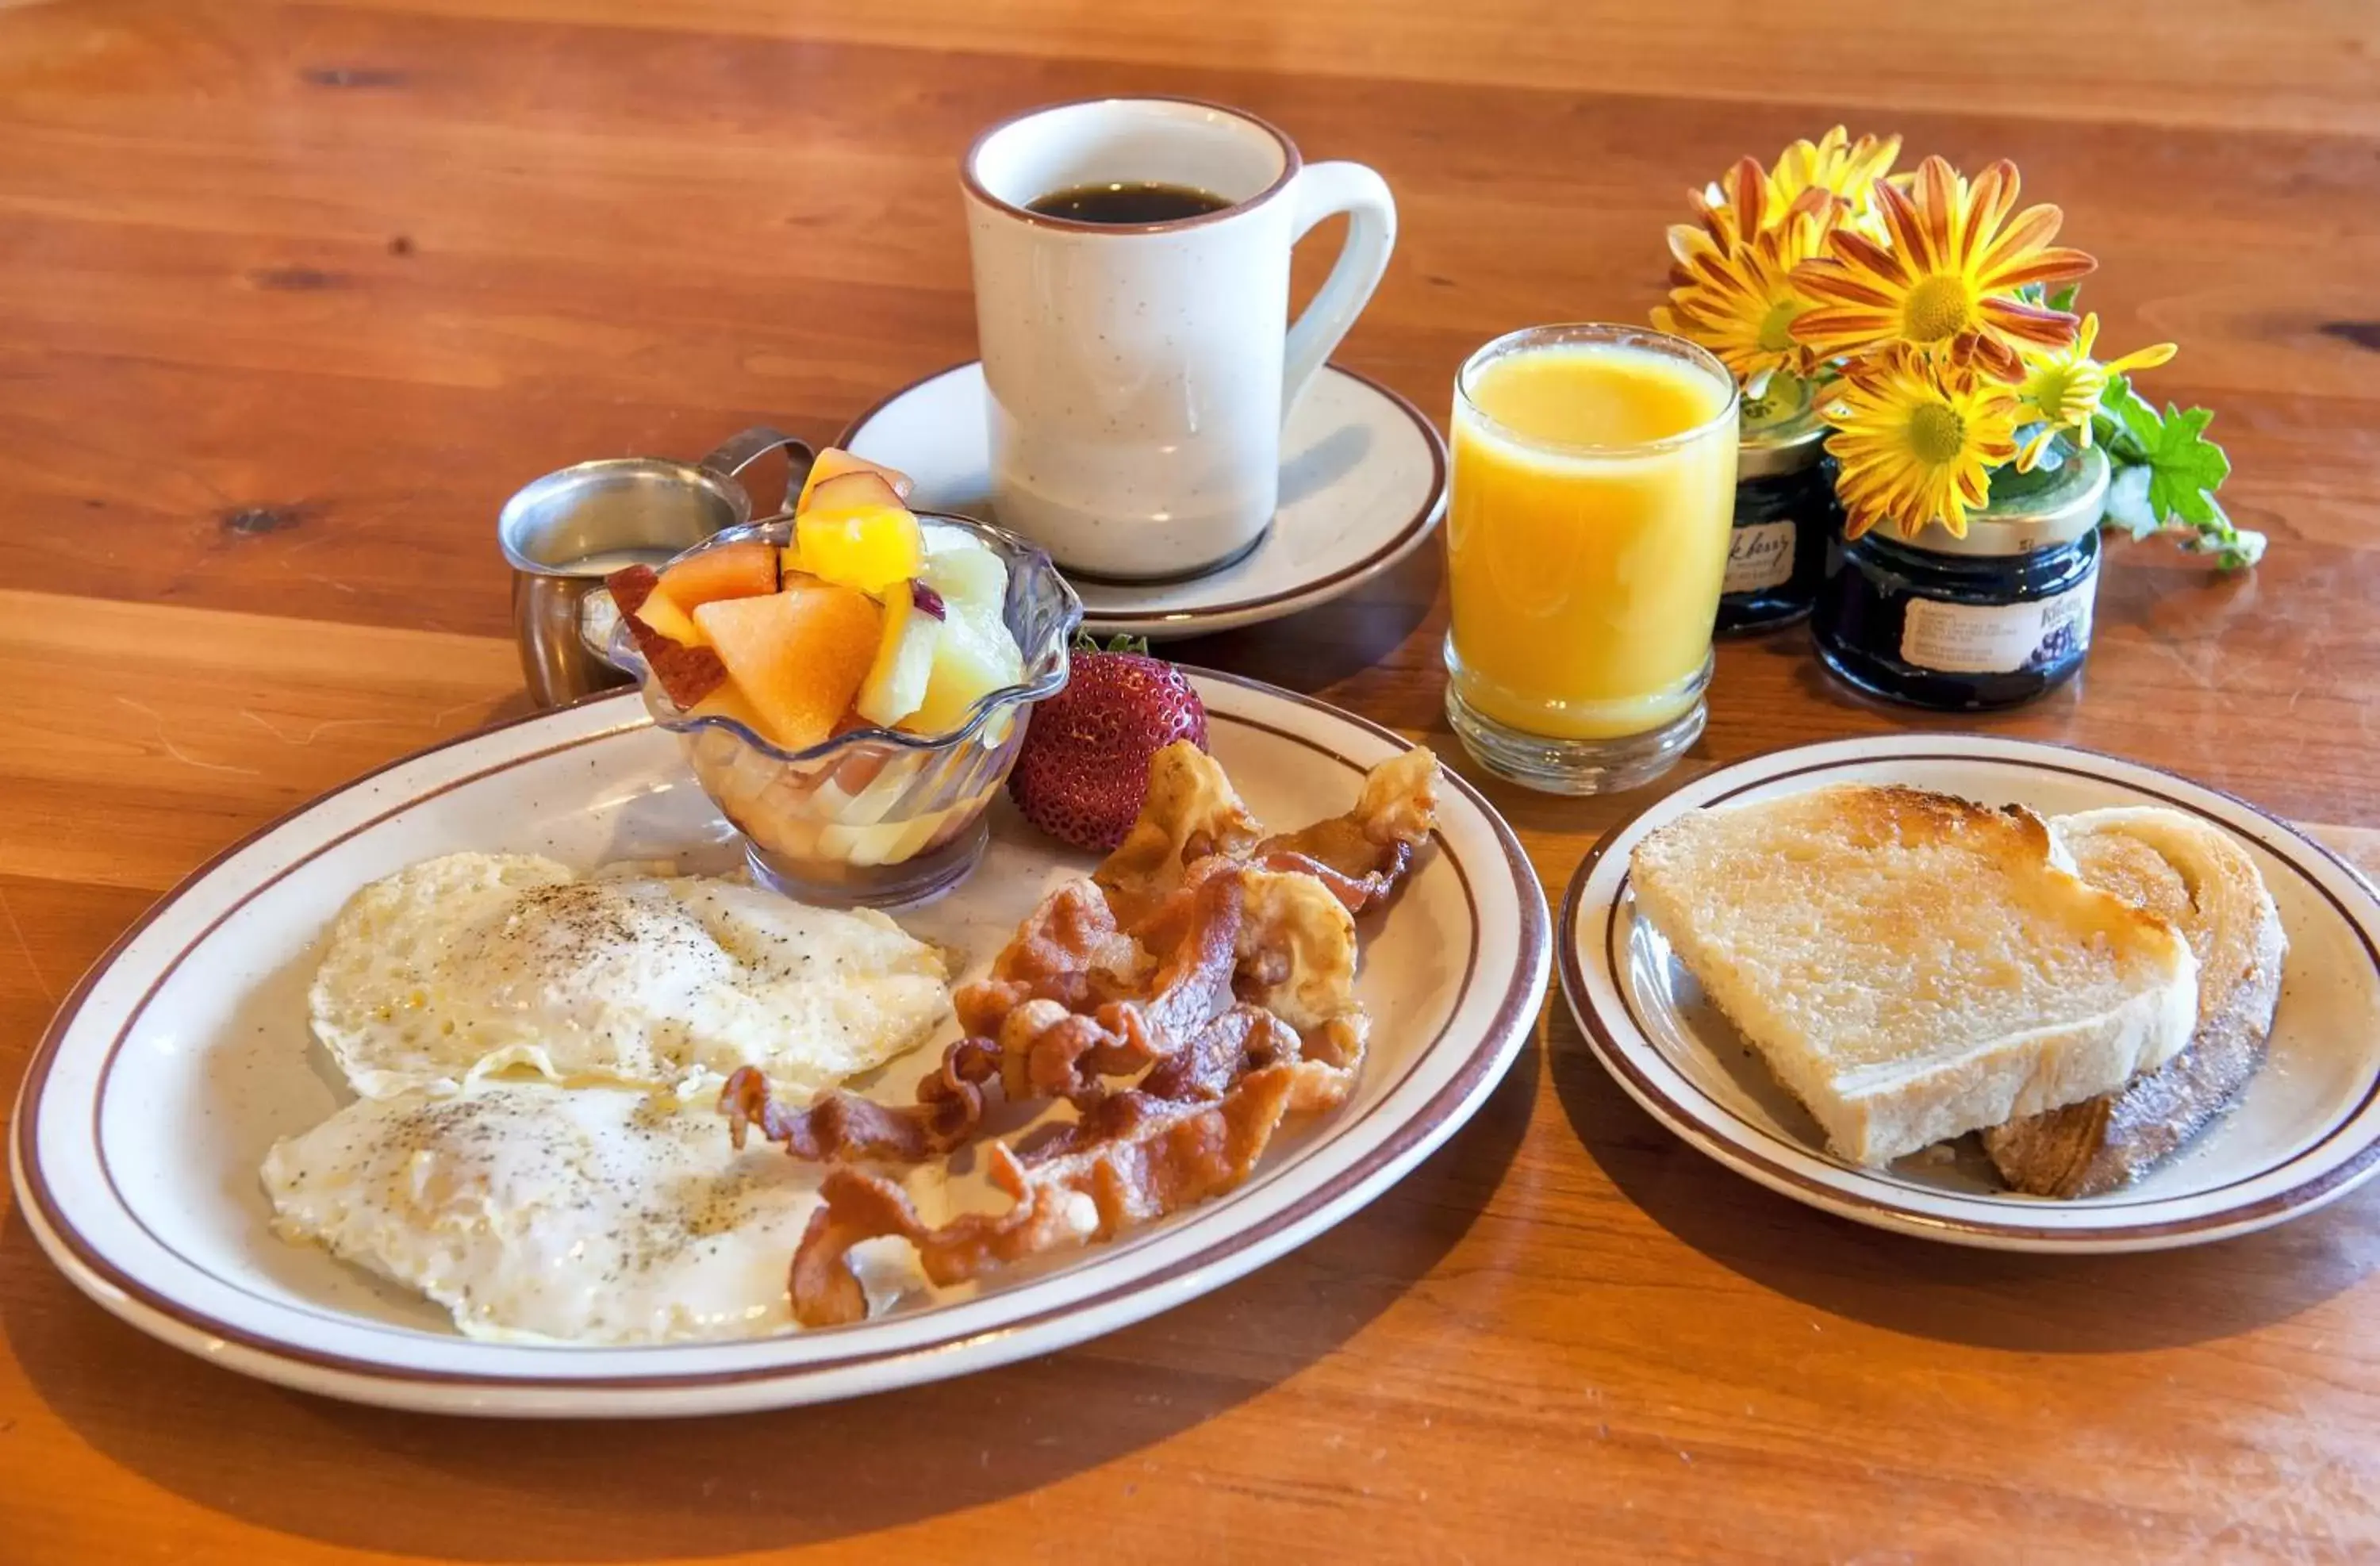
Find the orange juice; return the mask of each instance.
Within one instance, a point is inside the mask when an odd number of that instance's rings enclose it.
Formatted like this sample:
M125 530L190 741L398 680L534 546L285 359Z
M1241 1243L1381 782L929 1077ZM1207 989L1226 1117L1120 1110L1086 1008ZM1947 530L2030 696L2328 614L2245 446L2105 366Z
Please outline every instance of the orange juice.
M1734 382L1716 362L1673 339L1623 328L1555 328L1490 346L1463 370L1451 424L1453 469L1447 534L1452 615L1448 661L1453 694L1475 714L1529 736L1591 742L1645 734L1698 711L1730 547L1738 442Z

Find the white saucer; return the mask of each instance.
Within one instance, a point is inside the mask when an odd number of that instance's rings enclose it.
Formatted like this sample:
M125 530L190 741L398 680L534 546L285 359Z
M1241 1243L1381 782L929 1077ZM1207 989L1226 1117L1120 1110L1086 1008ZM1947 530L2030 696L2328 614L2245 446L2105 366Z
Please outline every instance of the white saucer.
M1287 423L1279 513L1253 552L1218 572L1173 583L1125 585L1069 577L1084 603L1086 633L1167 639L1223 630L1287 615L1344 594L1393 564L1427 538L1445 511L1447 463L1444 443L1436 428L1405 398L1354 372L1331 364L1320 373ZM835 443L858 455L900 469L917 480L913 504L991 520L983 370L977 359L904 387L851 422Z

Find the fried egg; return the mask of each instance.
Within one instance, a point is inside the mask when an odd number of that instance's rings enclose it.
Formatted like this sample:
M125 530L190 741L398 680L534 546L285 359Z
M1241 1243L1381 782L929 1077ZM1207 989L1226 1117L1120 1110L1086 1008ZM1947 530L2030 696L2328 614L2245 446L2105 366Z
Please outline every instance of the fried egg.
M261 1171L285 1239L318 1243L336 1256L420 1292L450 1311L458 1329L476 1339L620 1344L753 1337L791 1328L787 1267L815 1205L817 1174L765 1143L737 1153L723 1121L708 1106L613 1086L569 1088L529 1079L356 1100L314 1129L274 1145ZM871 1246L858 1269L874 1310L923 1283L910 1252L896 1244Z
M812 908L747 885L710 879L582 875L537 856L462 853L421 862L361 889L335 918L310 997L312 1026L356 1090L370 1099L462 1085L519 1067L558 1083L613 1083L685 1089L750 1064L798 1099L814 1094L919 1043L949 1013L943 957L878 912Z

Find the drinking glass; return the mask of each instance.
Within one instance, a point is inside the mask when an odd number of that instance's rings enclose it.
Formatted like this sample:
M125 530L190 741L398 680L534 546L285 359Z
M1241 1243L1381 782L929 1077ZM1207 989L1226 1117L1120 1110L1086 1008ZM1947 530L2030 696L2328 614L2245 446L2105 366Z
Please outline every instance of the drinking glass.
M1703 348L1666 334L1627 325L1584 323L1529 328L1494 340L1475 353L1457 376L1452 419L1452 470L1447 540L1452 621L1444 647L1449 719L1465 747L1489 771L1535 789L1578 795L1634 787L1664 772L1703 731L1715 622L1730 550L1738 444L1738 395L1732 375Z

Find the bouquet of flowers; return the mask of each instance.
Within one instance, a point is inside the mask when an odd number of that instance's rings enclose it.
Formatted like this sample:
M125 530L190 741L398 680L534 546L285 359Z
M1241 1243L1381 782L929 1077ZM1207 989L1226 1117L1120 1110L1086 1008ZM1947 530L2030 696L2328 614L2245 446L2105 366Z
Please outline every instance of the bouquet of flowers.
M2074 312L2077 281L2096 266L2088 253L2054 244L2063 215L2054 204L2018 209L2019 170L2001 160L1970 181L1938 156L1895 175L1900 137L1850 139L1840 126L1814 143L1797 140L1770 169L1747 156L1694 200L1696 220L1670 229L1673 285L1654 323L1707 347L1742 384L1747 419L1813 398L1826 421L1851 538L1882 524L1910 537L1935 521L1963 537L1970 512L2042 486L2081 449L2101 445L2113 469L2105 521L2139 537L2162 532L2232 568L2254 564L2265 548L2264 535L2234 527L2215 495L2230 469L2224 452L2205 437L2209 410L2156 407L2135 393L2131 375L2168 362L2176 346L2162 343L2106 360L2096 358L2098 317Z

